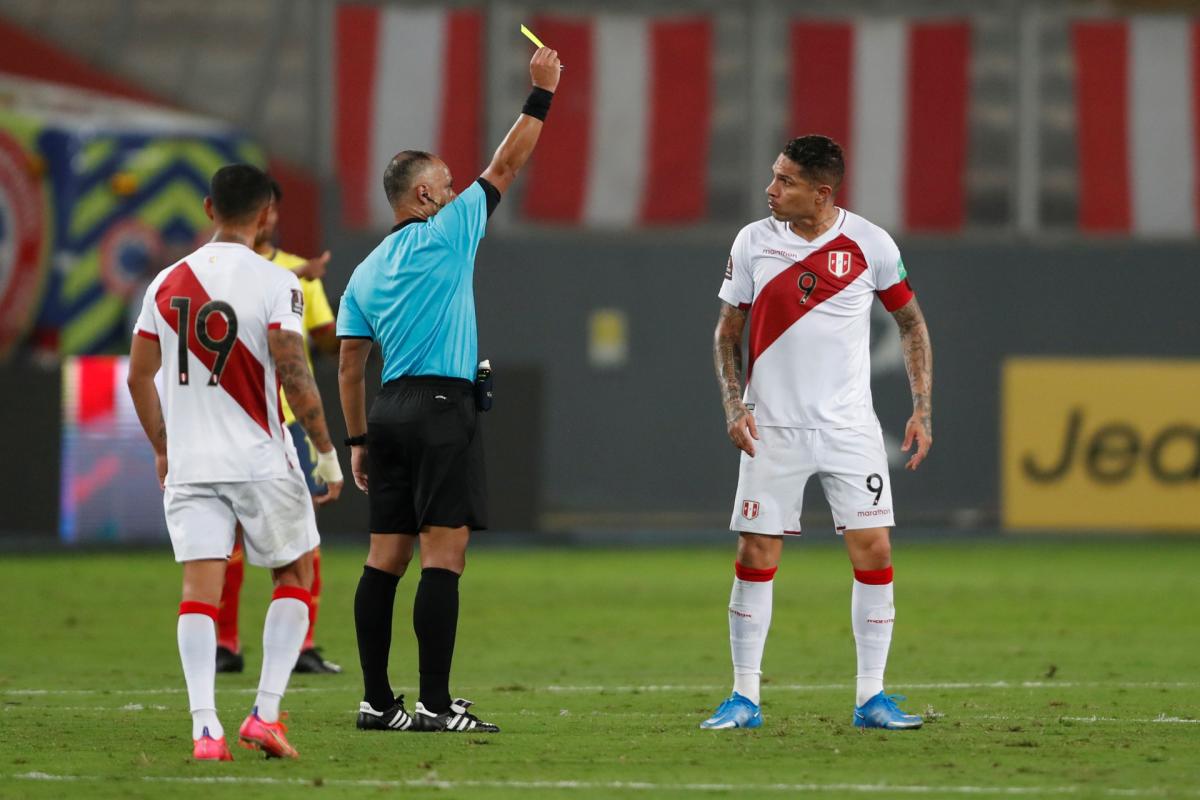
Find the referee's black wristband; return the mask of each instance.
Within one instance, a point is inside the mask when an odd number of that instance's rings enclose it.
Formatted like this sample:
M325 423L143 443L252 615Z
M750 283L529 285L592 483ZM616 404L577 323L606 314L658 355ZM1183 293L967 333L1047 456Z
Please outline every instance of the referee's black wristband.
M364 445L367 443L367 438L366 434L361 434L357 436L348 437L344 439L344 446L349 447Z
M527 99L522 109L522 113L543 121L545 120L549 110L553 96L553 92L547 90L539 87L534 87Z

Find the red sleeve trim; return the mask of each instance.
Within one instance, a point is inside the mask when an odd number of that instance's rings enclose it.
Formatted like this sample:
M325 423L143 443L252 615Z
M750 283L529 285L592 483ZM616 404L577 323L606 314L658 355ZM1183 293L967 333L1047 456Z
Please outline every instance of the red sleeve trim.
M333 321L308 329L310 333L314 333L328 329L334 328L336 323Z
M159 335L145 331L140 329L135 330L136 335L149 340L157 342L159 341Z
M888 312L897 311L913 299L914 293L907 279L905 279L885 290L875 292Z
M878 570L854 570L854 579L860 583L871 585L885 585L893 582L893 567L890 566L886 568Z
M218 610L217 606L197 601L182 601L179 607L179 615L194 614L200 614L208 616L216 622L218 614Z
M777 571L777 567L763 569L749 568L735 561L735 574L738 579L750 582L767 582L773 580Z
M311 592L300 587L288 586L277 586L272 595L272 600L285 599L297 599L306 604L311 606L312 602L312 597Z
M268 325L268 330L276 330L282 328L282 323L276 322Z
M741 310L751 310L751 303L739 303L737 307Z

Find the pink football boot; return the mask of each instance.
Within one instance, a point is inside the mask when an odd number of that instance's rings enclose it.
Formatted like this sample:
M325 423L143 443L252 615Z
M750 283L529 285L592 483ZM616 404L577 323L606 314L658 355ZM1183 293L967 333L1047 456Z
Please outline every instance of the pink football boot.
M205 727L201 738L194 740L194 747L193 756L196 761L232 761L233 757L226 743L225 738L215 739L209 734L209 729Z
M299 754L294 747L290 745L285 736L287 729L282 720L274 723L268 723L259 718L256 706L239 728L239 744L244 748L262 750L268 757L285 758L298 758Z

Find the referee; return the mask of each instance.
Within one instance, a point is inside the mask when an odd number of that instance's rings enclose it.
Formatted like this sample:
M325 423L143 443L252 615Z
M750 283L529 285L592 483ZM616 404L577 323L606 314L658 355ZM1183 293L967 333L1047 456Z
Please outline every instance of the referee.
M447 165L433 154L406 149L395 156L384 171L383 186L397 224L383 242L356 267L340 303L337 322L340 351L339 382L356 486L370 495L370 549L355 597L355 622L364 686L356 727L383 730L498 732L498 727L471 714L468 701L451 698L449 682L459 609L458 589L470 531L487 529L485 468L473 386L478 358L473 282L475 256L489 217L535 148L561 74L557 52L539 47L529 64L533 89L518 118L480 178L456 197ZM413 625L419 649L420 697L410 715L392 691L387 672L397 583L409 565L419 535L422 572L413 607ZM383 353L383 386L367 417L365 406L364 368L372 345L378 341Z

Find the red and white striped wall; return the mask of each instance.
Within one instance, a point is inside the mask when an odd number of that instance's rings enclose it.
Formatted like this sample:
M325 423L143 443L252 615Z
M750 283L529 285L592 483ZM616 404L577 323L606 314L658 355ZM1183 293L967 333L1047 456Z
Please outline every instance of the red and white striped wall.
M367 5L338 5L336 23L336 99L335 158L341 190L343 222L350 227L390 228L394 221L381 184L386 165L399 150L414 149L435 152L449 165L457 189L465 188L482 171L483 91L483 16L480 11Z
M658 18L632 14L602 14L588 18L540 17L529 23L541 40L559 52L566 68L545 129L530 165L522 203L523 217L535 221L609 227L700 221L706 215L710 135L713 102L712 69L712 22L708 17Z
M1084 231L1159 235L1192 235L1198 230L1200 206L1197 201L1200 136L1200 24L1192 18L1173 16L1137 16L1120 20L1093 20L1073 22L1071 36L1075 67L1079 224Z
M889 230L950 231L962 228L966 217L965 177L968 135L969 64L971 52L970 27L966 21L916 21L891 18L864 18L853 21L829 20L794 20L791 26L789 137L822 132L844 145L848 171L837 202Z

